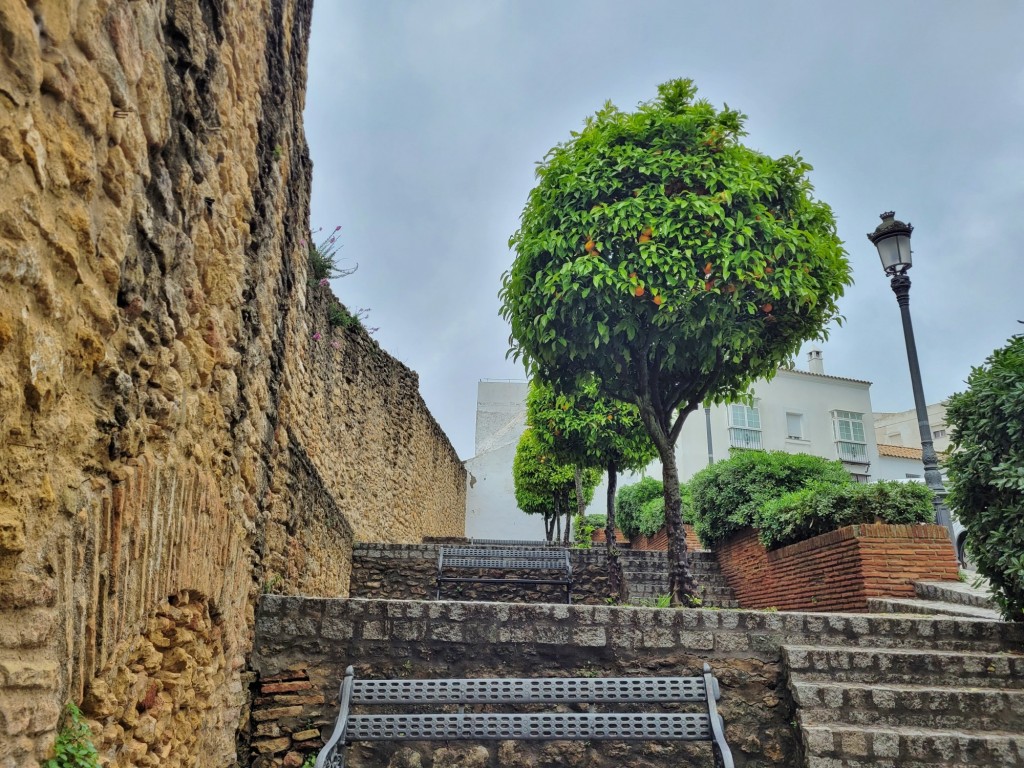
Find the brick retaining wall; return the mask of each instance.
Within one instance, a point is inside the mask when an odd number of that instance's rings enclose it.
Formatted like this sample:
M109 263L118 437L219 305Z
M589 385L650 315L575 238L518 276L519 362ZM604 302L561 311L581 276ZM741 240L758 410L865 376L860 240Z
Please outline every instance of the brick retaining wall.
M958 566L945 528L937 525L907 525L865 524L847 527L769 552L759 543L755 530L743 531L716 548L720 568L744 608L775 608L788 610L866 611L869 596L914 597L913 581L957 580Z

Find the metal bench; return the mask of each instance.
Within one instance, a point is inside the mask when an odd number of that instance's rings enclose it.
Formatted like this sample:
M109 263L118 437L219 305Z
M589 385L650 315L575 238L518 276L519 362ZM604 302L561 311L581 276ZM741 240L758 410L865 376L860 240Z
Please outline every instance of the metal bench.
M492 547L496 546L503 547L527 547L534 548L559 547L563 546L558 542L541 540L494 539L478 539L472 538L468 540L470 547L481 547L479 546Z
M714 764L720 768L735 768L724 732L724 723L715 706L721 690L707 663L701 676L688 677L356 680L352 666L348 666L340 691L340 706L334 732L317 757L316 768L345 768L345 746L356 741L507 740L614 740L631 741L678 740L711 742ZM648 705L685 704L698 711L616 712L596 711L598 704L605 709L614 704ZM520 705L549 705L587 704L587 712L520 712ZM353 705L404 710L397 714L351 714ZM502 711L465 713L465 706L489 705ZM409 709L429 711L414 713Z
M500 584L556 585L565 587L567 603L571 603L572 571L568 550L560 548L531 549L516 547L453 547L443 546L439 549L437 569L436 599L441 599L442 584L457 582ZM469 575L466 571L542 571L557 572L557 576L546 578L535 576L518 576L511 574L496 576Z

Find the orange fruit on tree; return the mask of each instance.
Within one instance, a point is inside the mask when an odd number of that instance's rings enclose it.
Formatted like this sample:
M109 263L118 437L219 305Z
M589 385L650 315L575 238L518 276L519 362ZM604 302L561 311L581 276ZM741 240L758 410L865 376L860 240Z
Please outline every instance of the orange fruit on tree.
M634 295L638 297L640 297L644 295L645 291L644 287L642 286L637 286L634 291Z
M736 290L736 286L732 284L726 284L723 290L727 293L731 294L735 292Z
M648 242L652 239L649 235L645 234L641 234L638 239L639 244L640 243L644 243Z
M771 313L773 309L773 305L770 303L766 303L761 306L762 310L767 314Z
M584 248L587 253L593 252L595 248L595 244L593 240L588 240L585 244Z
M653 302L657 305L659 306L663 303L663 299L661 295L655 295L653 298Z
M712 263L708 262L705 266L704 269L704 273L705 275L709 275L712 271L713 267Z
M705 291L709 291L713 289L715 285L715 280L712 279L705 282L704 287Z
M631 279L635 279L637 277L637 273L634 271L629 274L629 278Z
M773 274L774 270L774 268L769 266L764 268L766 269L764 270L765 274Z

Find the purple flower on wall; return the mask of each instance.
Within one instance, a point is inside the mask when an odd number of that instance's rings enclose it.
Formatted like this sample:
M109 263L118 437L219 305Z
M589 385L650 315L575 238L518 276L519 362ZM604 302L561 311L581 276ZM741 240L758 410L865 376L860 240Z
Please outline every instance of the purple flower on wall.
M329 279L327 278L322 278L319 282L320 287L325 287L329 286Z
M312 341L317 341L321 340L322 336L320 332L315 332L312 337Z

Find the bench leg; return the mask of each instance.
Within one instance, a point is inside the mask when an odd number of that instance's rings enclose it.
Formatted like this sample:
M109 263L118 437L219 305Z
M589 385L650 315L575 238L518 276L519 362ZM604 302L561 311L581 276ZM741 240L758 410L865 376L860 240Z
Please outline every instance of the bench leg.
M350 665L346 670L346 674L341 685L339 696L339 711L334 732L317 757L314 768L344 768L346 744L345 739L347 724L354 680L354 668Z

